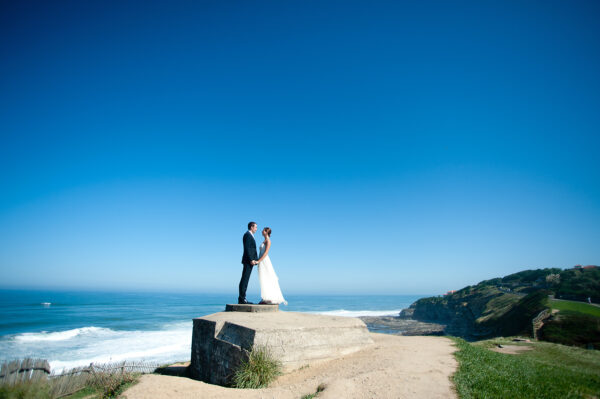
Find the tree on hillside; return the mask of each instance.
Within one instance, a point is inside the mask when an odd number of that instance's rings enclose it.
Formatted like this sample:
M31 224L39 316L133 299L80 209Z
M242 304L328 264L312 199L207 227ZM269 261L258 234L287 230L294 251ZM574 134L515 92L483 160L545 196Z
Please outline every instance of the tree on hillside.
M560 273L560 281L556 288L555 292L557 298L585 301L589 296L593 302L600 302L600 268L593 268L585 269L571 269L565 270Z

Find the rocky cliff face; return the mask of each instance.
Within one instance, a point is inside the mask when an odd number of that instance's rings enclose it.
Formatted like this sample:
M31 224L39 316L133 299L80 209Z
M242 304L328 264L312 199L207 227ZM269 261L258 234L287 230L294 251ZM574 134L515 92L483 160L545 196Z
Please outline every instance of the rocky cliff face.
M451 335L461 336L469 339L474 339L485 336L492 335L493 331L488 327L479 325L476 320L486 311L486 304L493 299L503 293L496 292L487 293L477 292L470 292L460 292L444 297L424 298L411 305L412 311L412 318L416 320L446 324L445 333Z
M442 297L423 298L413 303L409 309L405 309L400 315L401 318L437 323L447 325L443 332L470 340L482 339L495 336L527 333L531 326L531 319L544 308L543 302L544 294L538 294L522 295L506 292L490 286L476 286L465 288L453 294Z

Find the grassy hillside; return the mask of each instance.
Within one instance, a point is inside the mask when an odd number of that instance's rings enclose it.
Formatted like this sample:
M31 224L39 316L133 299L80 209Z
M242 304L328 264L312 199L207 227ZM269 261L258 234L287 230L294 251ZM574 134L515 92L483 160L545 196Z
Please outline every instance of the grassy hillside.
M567 310L562 310L557 314L552 316L552 318L544 322L543 326L539 332L539 339L551 342L560 343L565 345L578 346L593 349L600 349L600 317L593 316L588 314Z
M600 317L600 307L592 305L585 303L575 301L559 300L551 300L549 303L552 309L556 309L562 311L564 310L573 311L593 316Z
M548 302L548 296L558 292L578 297L586 294L594 301L600 300L600 275L600 269L596 267L563 270L551 268L523 271L506 276L483 281L473 286L469 286L445 296L423 298L413 303L406 313L413 319L446 324L445 333L473 340L520 334L532 335L532 320L544 310L551 307L560 311L549 319L545 333L539 336L550 341L587 347L591 344L596 348L600 349L596 343L600 328L596 318L600 317L600 308L582 303L563 301ZM558 332L562 329L570 331Z
M600 303L600 268L597 267L588 269L568 269L561 272L558 282L554 285L553 290L557 298L584 301L589 297L596 303Z
M506 336L522 334L527 335L532 335L532 319L548 306L548 292L544 290L537 290L523 297L500 315L496 318L490 320L486 323L492 323L497 327L498 335Z
M516 344L507 339L496 339L469 343L459 338L454 339L459 350L455 355L459 363L459 369L453 378L460 398L521 398L525 399L586 398L597 398L600 391L600 352L592 351L544 342L531 342L532 350L515 355L497 353L488 349L499 344Z

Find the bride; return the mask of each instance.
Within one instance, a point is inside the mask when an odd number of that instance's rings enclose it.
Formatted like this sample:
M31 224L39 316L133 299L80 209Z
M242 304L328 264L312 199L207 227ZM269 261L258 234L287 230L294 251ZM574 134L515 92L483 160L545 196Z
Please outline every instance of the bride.
M260 247L260 255L258 261L258 270L261 292L261 300L260 304L283 304L287 305L287 301L284 299L279 285L278 278L274 270L270 259L268 255L271 245L270 234L271 236L271 230L269 227L265 227L262 231L262 233L264 240Z

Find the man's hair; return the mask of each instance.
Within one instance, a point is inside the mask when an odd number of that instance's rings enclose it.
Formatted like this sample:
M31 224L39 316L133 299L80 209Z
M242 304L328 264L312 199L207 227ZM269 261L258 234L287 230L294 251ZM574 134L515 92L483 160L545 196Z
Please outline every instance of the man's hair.
M254 224L255 226L256 224L256 223L251 221L251 222L248 223L248 230L250 230Z

